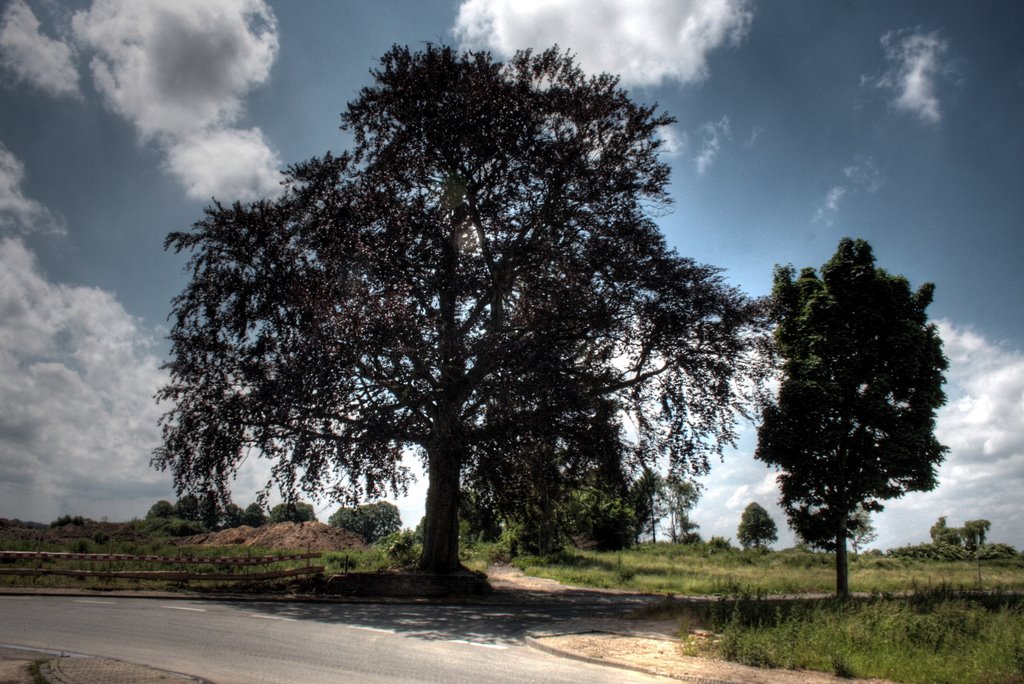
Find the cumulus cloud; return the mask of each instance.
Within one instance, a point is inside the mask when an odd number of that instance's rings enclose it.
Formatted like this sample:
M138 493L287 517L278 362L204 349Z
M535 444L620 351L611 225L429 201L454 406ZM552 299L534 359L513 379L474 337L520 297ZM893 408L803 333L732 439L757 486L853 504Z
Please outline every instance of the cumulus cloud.
M817 209L814 217L815 221L829 226L833 225L838 214L843 200L849 196L864 193L871 194L878 191L882 186L882 177L871 157L865 157L844 168L842 172L844 180L840 183L830 187L823 202Z
M173 3L143 2L136 0L95 0L91 8L74 14L72 25L76 38L93 53L90 65L94 83L112 110L134 124L143 141L154 141L166 150L168 170L185 186L191 197L208 198L215 195L232 199L249 199L277 192L281 163L259 129L241 130L233 128L243 111L244 97L253 89L267 80L278 50L276 19L264 0L226 0L212 4L204 0L177 0ZM197 147L208 142L213 148L204 152Z
M747 0L475 0L462 0L453 31L464 47L489 49L506 57L523 47L544 49L556 44L575 52L586 71L618 73L625 84L656 85L668 80L684 83L700 82L708 77L708 55L715 50L740 44L749 30L754 15Z
M0 235L23 235L32 232L64 233L64 225L62 219L38 202L25 196L22 185L25 175L24 164L0 141Z
M160 439L157 421L160 411L151 397L167 378L152 350L154 342L110 293L98 289L50 283L40 272L31 253L18 238L0 241L0 515L44 518L58 511L98 516L118 514L124 505L138 508L170 493L167 477L148 468L149 455Z
M168 168L184 183L188 196L205 201L215 195L246 199L271 196L280 191L279 160L269 147L261 131L255 128L249 130L227 129L203 131L181 139L168 149Z
M719 122L706 122L699 127L699 134L701 138L700 146L695 161L698 174L704 175L714 163L720 152L723 141L731 139L730 123L727 116L723 116Z
M40 30L40 23L30 7L22 0L12 0L0 18L0 65L13 74L16 79L55 96L80 97L78 69L75 64L73 51L68 44L43 35Z
M735 544L737 530L743 511L750 502L755 501L765 508L777 526L779 541L773 546L780 548L792 546L797 540L789 528L784 512L778 504L780 494L777 482L777 472L753 458L756 442L756 434L749 430L741 438L737 450L726 455L723 462L714 466L709 474L701 480L702 496L690 517L701 526L699 532L705 539L716 536L732 539Z
M937 124L941 121L940 101L937 94L938 82L952 73L953 69L947 57L948 41L943 38L940 31L926 32L920 29L906 29L898 31L891 31L882 36L881 43L889 68L879 77L862 79L865 83L893 93L892 105L897 109L913 114L926 123Z
M1019 505L1020 493L1024 488L1024 350L993 342L971 329L948 322L940 322L939 326L950 368L947 373L947 404L939 413L936 433L939 440L950 449L947 459L940 469L940 485L934 492L911 495L889 507L893 512L889 517L892 535L902 543L928 541L928 527L941 515L948 515L950 525L959 525L968 519L984 518L993 522L989 538L1024 548L1024 512Z
M942 320L938 325L950 365L947 375L948 402L937 414L936 436L950 449L945 462L939 468L939 486L931 492L916 492L885 503L885 510L873 518L880 539L873 546L883 549L929 541L928 528L941 516L947 516L951 525L960 525L968 519L984 518L993 522L989 538L1024 549L1024 512L1019 505L1020 491L1024 489L1024 350L993 342L969 328ZM736 451L727 455L702 482L705 490L693 516L705 538L714 535L734 538L743 508L752 500L768 508L780 531L779 547L789 546L796 540L778 503L779 494L775 472L753 458L756 439L751 430L743 435Z

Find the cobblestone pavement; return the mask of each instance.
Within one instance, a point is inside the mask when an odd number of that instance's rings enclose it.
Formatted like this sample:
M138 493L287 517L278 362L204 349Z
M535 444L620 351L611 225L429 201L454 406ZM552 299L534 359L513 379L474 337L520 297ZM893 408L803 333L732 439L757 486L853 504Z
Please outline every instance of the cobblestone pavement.
M144 666L111 659L85 656L62 656L56 653L8 648L0 648L0 684L36 684L30 669L34 663L39 663L39 674L47 684L173 684L204 683L202 679L176 673L165 672Z

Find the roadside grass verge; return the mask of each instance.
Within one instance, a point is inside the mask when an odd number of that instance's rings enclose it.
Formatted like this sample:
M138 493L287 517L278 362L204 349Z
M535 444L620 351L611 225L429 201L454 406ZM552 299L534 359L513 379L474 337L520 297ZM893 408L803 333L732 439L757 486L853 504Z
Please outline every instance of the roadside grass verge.
M529 556L513 559L514 564L528 574L578 586L625 589L643 592L684 595L711 595L832 593L835 585L834 555L796 549L768 551L711 548L707 545L644 544L620 552L597 552L568 548L545 557ZM850 560L850 587L853 592L880 594L948 586L968 589L978 587L978 568L973 561L938 561L863 554ZM1011 559L983 561L982 589L1024 590L1024 557Z
M672 615L680 620L684 654L715 657L758 667L818 670L844 677L877 677L910 684L1018 684L1024 681L1024 598L1018 595L962 592L942 588L899 597L883 596L847 601L724 599L707 602L679 602L659 607L660 616ZM690 627L709 628L717 634L712 640L689 634Z

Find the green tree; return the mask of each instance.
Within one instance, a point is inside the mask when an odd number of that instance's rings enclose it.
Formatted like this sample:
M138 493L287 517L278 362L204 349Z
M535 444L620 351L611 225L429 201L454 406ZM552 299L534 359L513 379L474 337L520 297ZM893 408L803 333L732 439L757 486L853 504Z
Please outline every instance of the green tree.
M259 527L267 523L267 516L258 502L254 502L245 508L241 523L252 527Z
M961 531L964 541L964 546L970 551L977 553L985 544L986 537L991 525L990 521L983 519L966 521Z
M776 524L767 511L758 502L751 502L743 511L737 532L737 539L744 548L756 547L762 548L778 540Z
M850 517L849 528L849 537L855 556L857 556L861 550L869 544L877 540L877 532L871 521L871 516L869 511L859 505Z
M314 508L310 503L299 501L300 502L290 503L286 502L278 504L271 509L268 519L269 523L274 524L286 522L293 522L298 523L315 521L316 517Z
M627 502L610 494L607 490L597 487L582 487L572 492L567 509L566 519L567 525L575 538L585 540L599 550L606 551L618 550L628 546L634 541L636 526L636 514Z
M272 461L275 482L290 497L327 491L339 499L366 500L404 487L403 454L413 448L426 466L428 485L421 568L439 573L458 570L458 515L462 476L475 479L568 452L586 454L596 432L615 432L625 412L634 419L639 435L628 456L650 464L661 458L679 473L701 473L733 438L737 410L745 405L743 378L760 370L754 354L763 308L723 282L718 269L687 260L668 248L652 217L668 205L669 166L659 158L660 131L674 120L632 100L611 75L586 77L568 54L521 52L503 64L488 54L428 45L421 53L395 46L341 118L354 149L292 166L280 199L230 207L214 203L191 231L169 234L166 246L190 253L191 280L173 303L169 383L158 393L172 408L163 418L163 446L154 453L154 466L171 470L181 491L227 490L233 473L251 451Z
M460 495L460 539L464 542L494 542L501 536L502 528L500 516L489 501L485 501L478 491L464 487Z
M147 519L156 518L170 518L175 517L175 506L170 501L164 500L159 500L148 510L146 517Z
M638 542L642 535L650 535L652 544L657 542L656 534L658 522L668 514L668 508L665 498L666 480L660 473L646 466L631 486L630 493L631 503L636 516L636 538Z
M384 537L401 530L402 524L398 507L386 500L352 507L340 507L328 520L329 525L350 531L360 535L368 544L372 544Z
M700 526L689 518L690 512L698 502L700 495L700 491L696 484L688 480L681 479L675 476L669 476L666 480L664 493L669 521L669 530L672 543L689 543L700 539L696 531Z
M912 292L907 281L877 267L869 244L844 238L832 259L822 267L820 277L811 269L804 269L797 278L792 267L776 268L772 300L777 318L776 341L783 363L778 399L764 410L756 457L780 470L781 502L794 529L806 540L836 549L837 594L848 595L847 543L851 516L860 506L869 511L881 511L882 501L900 496L909 491L928 491L936 486L936 469L947 451L934 437L935 411L944 403L943 372L947 366L936 327L928 322L925 310L932 300L934 287L929 283Z
M218 523L218 529L229 529L238 527L244 523L245 517L245 511L239 506L233 503L229 503L221 513Z
M199 498L193 494L185 494L178 499L174 506L175 517L184 520L198 522L202 522L202 512Z
M947 516L941 516L929 530L932 543L938 545L942 545L961 546L963 542L962 531L960 528L952 528L947 525Z

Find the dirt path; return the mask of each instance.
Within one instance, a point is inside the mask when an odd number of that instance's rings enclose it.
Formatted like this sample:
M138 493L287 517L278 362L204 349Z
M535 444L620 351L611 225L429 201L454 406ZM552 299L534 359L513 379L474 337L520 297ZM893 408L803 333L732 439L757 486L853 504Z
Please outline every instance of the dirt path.
M619 666L690 682L770 684L836 684L852 681L819 672L754 668L724 661L683 656L678 620L638 620L619 616L568 623L530 636L532 646L560 655ZM538 599L544 597L550 599L562 596L602 594L626 594L630 592L564 586L554 580L526 576L519 569L509 566L492 566L487 568L488 581L497 592ZM883 680L873 679L855 681L889 684Z

